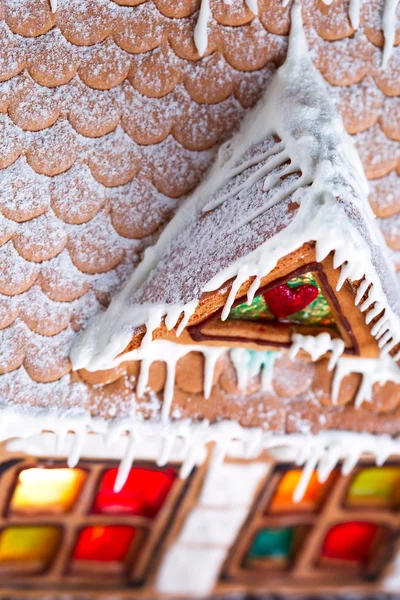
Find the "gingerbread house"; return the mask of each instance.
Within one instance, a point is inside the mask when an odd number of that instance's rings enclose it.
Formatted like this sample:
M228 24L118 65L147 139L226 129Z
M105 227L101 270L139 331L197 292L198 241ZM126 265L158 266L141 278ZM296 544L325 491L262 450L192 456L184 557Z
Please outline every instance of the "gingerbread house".
M0 157L0 429L0 589L2 597L141 598L295 598L400 597L400 289L397 275L399 240L397 229L400 188L400 8L397 0L1 0L0 93L1 152Z

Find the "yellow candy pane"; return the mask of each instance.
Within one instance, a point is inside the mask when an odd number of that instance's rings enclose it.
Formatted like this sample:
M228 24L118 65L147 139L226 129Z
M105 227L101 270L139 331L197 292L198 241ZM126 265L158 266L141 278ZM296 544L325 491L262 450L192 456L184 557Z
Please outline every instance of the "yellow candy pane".
M63 513L69 511L73 506L81 490L86 478L86 472L80 469L70 469L66 468L52 469L31 468L21 471L15 491L11 500L10 508L10 512L43 514L44 513Z
M54 555L57 549L61 536L61 532L57 527L51 526L18 526L6 528L0 532L0 562L15 561L49 561Z
M400 504L400 467L374 467L361 469L356 475L353 480L348 491L347 502L350 505L361 505L366 504L380 506L396 506Z

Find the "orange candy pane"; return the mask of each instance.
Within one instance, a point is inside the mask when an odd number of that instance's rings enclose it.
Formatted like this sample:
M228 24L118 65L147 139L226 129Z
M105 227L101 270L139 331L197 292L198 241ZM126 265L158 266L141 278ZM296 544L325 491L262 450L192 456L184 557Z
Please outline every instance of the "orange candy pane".
M73 506L81 490L86 478L86 472L80 469L70 469L66 468L54 469L31 468L23 470L19 475L18 482L11 500L10 507L10 513L17 513L41 514L56 513L60 514L69 511Z
M271 502L268 508L268 512L305 511L311 511L317 509L327 490L337 476L337 472L333 471L326 482L322 483L319 482L317 473L315 470L311 477L306 490L300 502L294 502L293 497L302 475L302 469L295 469L286 472L281 478Z
M17 526L13 527L9 527L1 531L0 536L0 562L14 562L39 561L48 562L53 558L57 549L61 536L61 532L58 527L50 526Z

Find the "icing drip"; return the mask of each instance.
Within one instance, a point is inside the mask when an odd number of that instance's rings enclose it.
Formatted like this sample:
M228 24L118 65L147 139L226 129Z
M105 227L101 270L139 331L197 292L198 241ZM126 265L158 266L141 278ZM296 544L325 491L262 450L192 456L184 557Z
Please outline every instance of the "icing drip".
M208 22L211 16L210 5L210 0L201 0L200 10L198 20L195 27L194 32L194 42L197 50L200 56L203 56L207 48L208 42Z
M261 374L261 391L267 391L271 390L271 384L272 380L274 363L282 354L278 352L262 351L256 351L239 348L235 348L230 351L230 357L236 372L238 388L243 392L251 380Z
M360 159L330 99L324 80L311 61L302 24L300 5L295 4L292 9L292 23L286 62L278 69L263 99L244 121L238 134L221 148L217 159L208 176L181 208L163 231L156 245L146 252L143 260L119 294L115 296L106 312L96 318L81 335L71 351L71 359L74 369L96 370L109 368L114 358L126 348L136 327L146 324L146 334L141 346L146 347L164 317L167 328L172 329L182 315L186 324L196 310L198 299L186 303L156 304L134 304L132 297L156 267L171 243L191 222L198 221L203 212L216 209L222 204L236 201L240 194L251 190L256 180L263 180L263 189L272 189L276 176L270 170L290 160L290 167L284 167L286 173L297 171L303 175L285 188L285 195L294 194L293 199L300 207L290 224L248 254L222 269L201 288L202 293L215 292L229 280L233 280L229 295L222 312L222 319L227 318L239 289L251 276L255 279L248 293L248 302L252 299L262 277L272 271L282 257L299 249L303 244L313 241L316 247L316 259L320 262L332 252L334 256L334 268L340 269L339 291L347 278L360 282L355 302L365 314L367 323L378 317L372 331L385 355L400 342L400 325L398 316L390 305L375 267L371 249L385 249L385 244L367 200L368 186ZM236 229L247 224L283 198L283 192L279 192L251 214L245 214ZM281 141L268 151L263 151L249 159L245 153L276 134ZM391 263L387 259L388 280L385 284L388 290L399 290ZM245 178L229 192L218 194L220 189L240 174ZM354 221L348 216L353 212L362 216L360 222L366 231L367 242Z
M390 356L385 356L377 359L361 358L355 359L343 357L339 359L334 376L332 384L332 400L334 404L337 404L341 384L343 379L351 373L358 373L362 375L362 381L355 399L355 407L360 407L364 401L372 401L372 392L373 386L377 383L382 386L389 382L400 383L400 369Z
M396 24L396 18L397 8L399 4L399 0L385 0L382 22L382 29L384 33L384 40L385 38L382 60L382 67L384 70L387 66L394 47Z
M300 349L305 350L311 357L313 361L317 361L322 356L328 352L331 352L331 355L328 366L329 371L333 370L345 349L345 345L343 339L332 339L329 333L323 332L316 336L309 335L305 336L300 334L293 334L292 339L292 345L290 349L289 355L292 360L296 357Z
M360 23L360 14L361 4L362 0L350 0L349 7L349 18L352 26L356 31L359 27Z
M161 414L163 422L168 422L174 393L176 366L179 359L191 352L199 352L203 354L204 360L204 366L203 393L205 398L209 398L211 392L215 367L218 360L226 351L227 349L223 347L216 347L201 345L194 345L178 344L165 340L156 340L145 346L121 356L113 362L114 366L126 360L141 360L140 372L137 384L137 395L140 397L144 394L148 381L150 365L156 361L161 361L165 362L167 370L166 382L164 387L162 411Z
M152 457L157 447L155 458L164 462L168 456L165 449L167 445L182 464L180 476L187 477L195 465L203 462L207 456L206 445L214 442L218 447L214 460L216 466L224 460L225 455L245 456L250 459L257 458L263 450L273 451L275 456L284 448L286 461L296 459L297 464L304 467L304 473L296 493L296 500L300 500L313 469L317 469L320 479L324 480L342 459L342 472L347 474L364 454L374 457L377 464L381 465L391 456L400 455L400 440L389 436L341 431L328 431L315 434L293 434L273 435L258 428L244 428L234 421L223 421L211 424L206 420L196 423L181 420L167 423L143 420L133 423L129 418L111 422L91 418L88 414L79 415L57 419L50 412L22 417L20 412L8 408L1 410L1 419L4 429L1 440L10 440L7 446L15 452L29 448L29 438L41 434L39 439L48 440L49 433L40 434L43 430L54 431L53 438L60 436L68 443L72 436L67 432L75 432L75 440L79 438L79 444L72 444L66 450L69 455L68 462L75 465L79 458L78 451L84 456L90 456L96 446L96 440L100 441L103 454L106 447L108 456L123 455L115 489L122 489L135 455ZM55 447L42 447L36 438L36 447L39 455L54 455ZM150 455L142 452L141 447L147 441ZM21 442L14 438L21 438L21 431L25 441Z
M57 11L57 4L58 0L50 0L51 11L54 13Z

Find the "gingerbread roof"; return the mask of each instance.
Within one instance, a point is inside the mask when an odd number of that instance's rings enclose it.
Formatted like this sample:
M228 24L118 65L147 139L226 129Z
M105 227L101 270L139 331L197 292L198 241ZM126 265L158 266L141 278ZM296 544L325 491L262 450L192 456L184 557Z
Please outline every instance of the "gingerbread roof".
M335 287L339 292L347 278L359 287L354 301L366 315L366 321L373 324L372 331L384 353L393 350L397 361L400 341L400 289L390 260L385 254L385 245L367 200L368 188L360 160L328 94L325 82L311 61L303 28L300 3L292 8L292 22L286 59L267 86L263 98L244 120L238 132L222 146L212 169L170 222L155 245L145 253L144 259L105 313L99 316L80 337L71 354L74 368L107 369L115 359L123 360L122 351L145 347L155 338L167 336L170 329L176 329L177 340L185 327L201 322L222 307L221 319L225 321L236 298L246 293L249 304L272 271L276 270L275 279L280 278L280 261L284 259L297 267L296 251L306 257L304 246L314 244L315 260L321 262L332 252L333 267L342 271Z
M54 14L47 0L3 0L0 5L2 44L0 54L1 128L0 179L1 247L0 288L1 358L0 395L3 405L53 409L59 414L74 411L104 418L130 414L138 364L129 362L107 372L71 374L70 346L92 316L102 311L136 266L145 247L151 246L186 194L194 188L215 157L216 148L237 126L248 108L254 105L272 75L285 58L290 9L270 0L260 1L257 18L244 2L211 2L212 18L208 26L208 48L201 60L194 44L193 32L198 16L199 1L164 1L60 0ZM347 2L335 0L330 7L307 0L302 9L311 57L330 87L330 92L359 151L367 176L372 179L370 200L386 240L395 253L400 249L400 236L397 231L399 201L400 136L398 112L400 48L395 45L386 69L381 68L383 37L381 29L382 1L363 3L356 33L349 20ZM312 427L358 428L362 422L375 432L394 433L399 430L396 393L383 395L394 383L374 387L375 402L356 411L349 400L345 407L331 407L327 422L323 392L317 394L315 420L306 410L310 395L304 402L304 419L298 418L296 428L308 420ZM220 375L213 386L215 418L236 418L237 388L224 389ZM207 414L200 390L187 390L177 377L176 402L194 394L200 399L185 416L197 418ZM149 417L159 410L162 378L157 383L150 380L142 408ZM286 407L280 426L288 430L294 395L285 390L275 403ZM255 413L262 402L267 413L273 396L254 392ZM323 366L319 364L306 366L317 374ZM317 388L324 390L324 376L319 376ZM300 385L294 364L289 370ZM393 42L400 43L400 27ZM181 360L197 360L197 354ZM157 362L151 371L163 368ZM368 416L374 410L374 422Z

